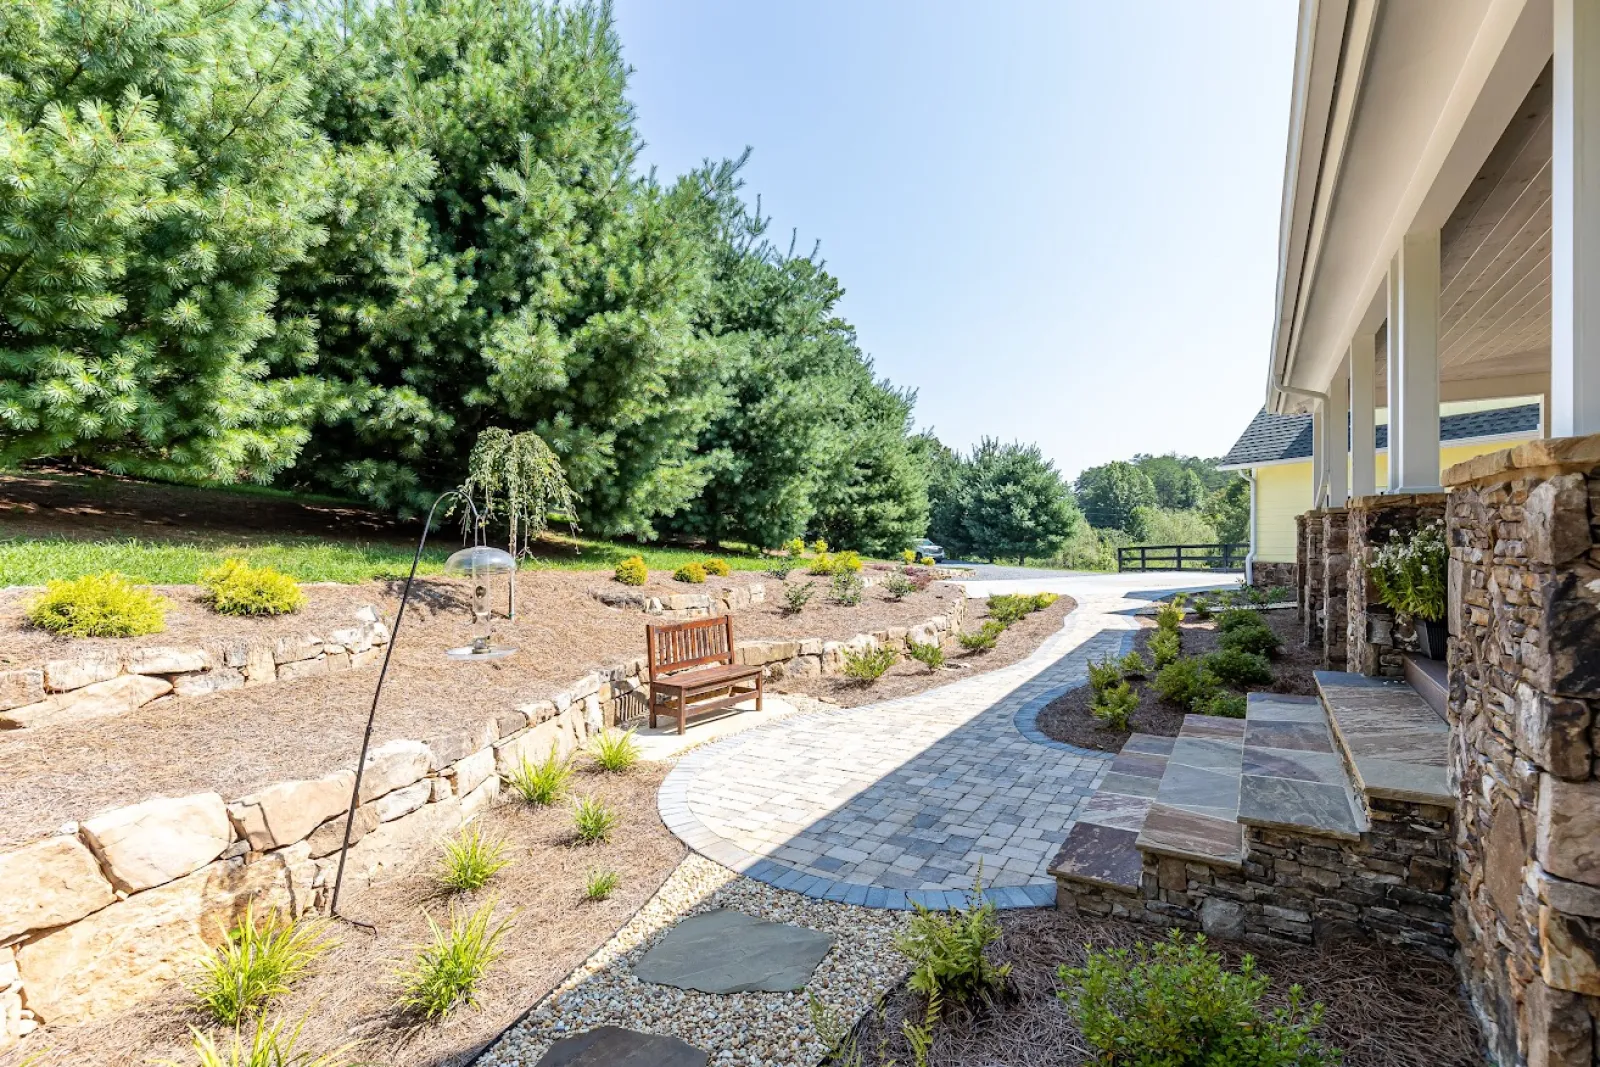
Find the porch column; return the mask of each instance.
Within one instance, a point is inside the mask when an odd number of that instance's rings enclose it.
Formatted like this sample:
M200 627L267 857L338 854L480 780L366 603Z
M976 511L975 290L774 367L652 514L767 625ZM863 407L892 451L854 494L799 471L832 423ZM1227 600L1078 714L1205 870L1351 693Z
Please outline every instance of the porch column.
M1348 475L1349 462L1348 429L1351 401L1348 391L1348 356L1330 383L1326 405L1325 430L1326 453L1327 507L1343 509L1347 505L1349 480Z
M1349 382L1351 479L1350 496L1357 498L1374 495L1376 491L1375 450L1374 374L1375 366L1375 335L1361 330L1352 341L1349 353Z
M1440 430L1438 364L1438 329L1440 274L1440 238L1437 230L1406 235L1391 266L1390 307L1390 395L1389 484L1392 492L1437 492L1440 475Z
M1326 419L1322 401L1313 401L1311 410L1312 420L1312 479L1310 508L1319 510L1323 505L1328 452L1326 433Z
M1554 18L1551 298L1551 381L1549 424L1555 438L1600 433L1600 7L1587 0L1554 0Z

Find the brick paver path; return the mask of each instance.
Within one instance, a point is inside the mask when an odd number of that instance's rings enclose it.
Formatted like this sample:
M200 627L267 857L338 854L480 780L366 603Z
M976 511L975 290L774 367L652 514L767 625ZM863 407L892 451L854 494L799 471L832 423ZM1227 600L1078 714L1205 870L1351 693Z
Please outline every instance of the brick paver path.
M937 908L962 901L981 865L989 896L1003 907L1045 906L1054 902L1055 883L1045 869L1114 755L1049 741L1032 727L1039 708L1085 682L1087 660L1126 652L1138 622L1129 616L1157 589L1200 587L1193 577L1144 574L972 583L968 595L1042 588L1071 595L1079 604L1059 631L1026 660L894 701L793 717L696 750L682 759L659 790L660 811L665 824L697 852L756 879L809 895L877 907L906 908L912 901Z

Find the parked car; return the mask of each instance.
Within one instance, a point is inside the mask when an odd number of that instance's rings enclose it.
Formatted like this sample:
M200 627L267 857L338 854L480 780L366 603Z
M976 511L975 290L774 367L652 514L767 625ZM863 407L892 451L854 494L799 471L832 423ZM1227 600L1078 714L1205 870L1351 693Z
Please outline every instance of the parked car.
M916 553L919 559L926 557L931 558L936 562L943 562L946 557L944 549L939 545L925 538L914 543L911 547Z

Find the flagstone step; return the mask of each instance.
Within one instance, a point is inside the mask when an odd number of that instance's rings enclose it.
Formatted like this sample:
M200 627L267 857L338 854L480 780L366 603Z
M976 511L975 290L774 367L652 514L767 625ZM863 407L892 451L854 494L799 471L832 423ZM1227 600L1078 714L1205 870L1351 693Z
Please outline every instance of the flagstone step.
M1447 669L1444 662L1408 652L1404 658L1404 678L1442 720L1447 719L1448 687Z
M1315 672L1316 684L1339 748L1352 772L1357 791L1367 800L1377 799L1451 807L1456 799L1448 779L1450 730L1448 726L1410 684L1401 679L1370 678L1357 673Z
M1368 825L1353 792L1323 709L1317 698L1254 693L1247 697L1247 713L1240 782L1239 821L1243 825L1300 832L1356 841Z
M1143 860L1135 844L1162 778L1175 738L1136 733L1132 734L1102 779L1097 792L1085 803L1059 852L1049 866L1049 872L1060 881L1078 882L1113 890L1132 892L1139 888Z

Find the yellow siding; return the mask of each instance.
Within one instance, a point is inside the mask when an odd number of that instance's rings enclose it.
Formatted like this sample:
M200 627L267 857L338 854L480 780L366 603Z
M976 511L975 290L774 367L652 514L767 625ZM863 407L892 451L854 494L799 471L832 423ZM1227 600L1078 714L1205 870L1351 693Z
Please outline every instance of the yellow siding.
M1295 518L1311 506L1311 463L1307 461L1262 467L1255 470L1257 481L1256 491L1257 523L1256 559L1267 562L1294 562L1296 558L1295 533ZM1441 473L1447 467L1485 453L1513 446L1521 441L1496 441L1441 447ZM1387 455L1381 452L1377 455L1376 482L1381 488L1387 481Z

